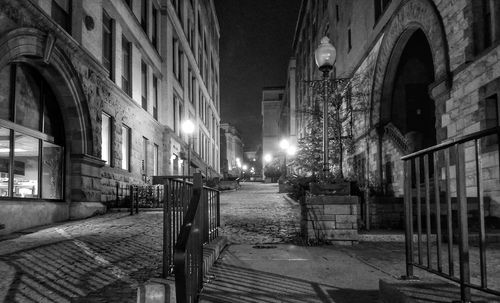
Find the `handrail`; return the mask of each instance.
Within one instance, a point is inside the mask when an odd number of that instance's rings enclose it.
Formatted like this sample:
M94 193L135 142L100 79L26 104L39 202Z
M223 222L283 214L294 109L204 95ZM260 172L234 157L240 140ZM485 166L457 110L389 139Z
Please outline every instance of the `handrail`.
M393 141L403 154L406 154L409 150L409 146L408 141L398 128L393 124L389 122L384 126L384 130L386 135L393 140Z
M202 181L202 177L200 173L196 173L193 180L192 195L187 209L184 216L183 223L178 236L174 251L174 270L177 302L181 303L192 302L197 302L199 293L203 285L203 245L206 239L205 234L209 229L205 226L208 222L207 214L208 208L204 198L206 191L203 186Z
M500 167L498 162L482 164L484 154L498 153L500 146L498 142L500 138L500 126L492 128L465 135L402 157L404 168L405 239L406 253L406 278L413 279L413 267L420 268L460 284L461 302L471 302L471 288L500 297L500 289L493 289L488 286L488 262L485 221L485 202L489 192L498 189L483 183L483 170L494 165L496 170ZM469 258L470 243L468 222L470 207L473 207L477 217L479 241L479 283L472 282L471 265ZM497 141L481 141L481 139L496 134ZM458 252L458 264L459 272L455 272L456 260L455 252ZM466 181L473 178L475 182L472 186ZM435 233L435 240L431 240L431 233ZM415 242L414 225L417 229ZM454 237L455 233L459 236L457 242ZM441 246L446 240L447 248ZM454 175L450 174L454 165ZM441 215L445 221L441 225ZM426 232L426 240L421 236Z
M197 268L194 272L185 272L191 270L185 265L192 265L187 263L193 262L193 264L199 263L194 260L190 260L187 248L189 243L192 238L201 236L199 235L200 229L195 226L195 220L199 211L199 206L201 198L201 188L194 187L192 196L184 219L184 223L181 228L178 240L175 246L174 261L174 273L176 278L175 281L177 302L193 302L197 298L187 298L190 291L186 288L191 287L192 289L193 285L188 285L189 281L187 276L194 273L202 280L201 268ZM200 244L199 251L202 252L202 245L201 241L196 241ZM201 252L198 257L203 256Z
M459 144L497 133L500 133L500 126L495 127L462 136L462 137L451 139L450 140L431 147L426 148L410 154L401 157L401 160L406 160L432 152L447 148L457 144Z

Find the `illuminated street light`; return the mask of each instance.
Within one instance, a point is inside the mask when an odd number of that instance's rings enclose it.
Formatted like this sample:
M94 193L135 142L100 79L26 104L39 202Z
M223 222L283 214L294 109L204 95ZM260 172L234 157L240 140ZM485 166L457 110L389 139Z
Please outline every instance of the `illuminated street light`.
M188 137L188 176L191 175L191 144L190 140L192 139L192 134L193 134L195 130L195 126L193 122L191 120L187 119L188 120L183 121L181 125L181 129L183 133L185 133Z
M282 139L279 144L280 148L284 150L287 150L288 149L290 145L288 140L286 139Z
M272 155L270 154L266 154L264 157L264 162L268 163L272 161Z
M294 146L293 145L289 146L287 150L287 154L290 156L294 156L296 154L297 150L298 149Z

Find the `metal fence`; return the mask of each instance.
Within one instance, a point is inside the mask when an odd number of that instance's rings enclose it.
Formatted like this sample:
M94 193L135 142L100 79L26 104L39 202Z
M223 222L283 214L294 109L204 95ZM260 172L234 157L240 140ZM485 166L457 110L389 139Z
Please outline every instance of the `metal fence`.
M176 292L177 302L197 302L199 294L203 285L203 245L208 243L214 239L217 235L220 222L220 201L219 191L202 185L202 181L201 174L195 174L193 184L192 195L185 213L184 220L175 246L174 263L174 270L176 282Z
M123 208L136 209L138 212L138 208L161 208L163 204L164 187L161 185L144 185L122 184L117 182L115 186L115 190L114 192L115 198L107 202L109 208Z
M485 217L486 208L485 204L490 193L497 191L499 165L498 161L500 128L496 127L456 139L403 157L405 172L405 219L406 241L406 273L408 278L412 278L414 266L443 277L460 284L462 302L471 302L471 289L476 289L500 297L500 285L494 285L492 289L488 283L488 263L492 261L487 252ZM479 278L471 282L471 267L477 262L470 262L470 244L473 239L472 235L478 238L478 268L472 268ZM482 173L496 171L496 183L484 177Z

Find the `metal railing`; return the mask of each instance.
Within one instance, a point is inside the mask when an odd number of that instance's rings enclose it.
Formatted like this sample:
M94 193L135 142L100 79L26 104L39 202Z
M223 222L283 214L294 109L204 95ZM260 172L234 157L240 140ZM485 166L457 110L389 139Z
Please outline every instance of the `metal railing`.
M189 181L192 178L183 176L172 176L168 177L162 178L161 182L165 189L166 193L163 197L163 265L163 276L164 278L173 273L174 263L174 249L184 222L185 215L193 194L193 183Z
M495 285L496 290L488 286L488 262L492 260L487 258L485 218L485 203L487 195L498 189L490 182L485 184L482 171L499 170L498 154L499 152L500 126L481 131L402 157L404 164L405 189L406 273L406 278L414 278L413 267L417 267L460 284L461 301L471 302L471 289L476 289L500 297L499 285ZM477 235L479 244L478 259L478 268L472 268L479 278L471 282L471 267L477 263L470 263L470 248L471 234ZM477 226L476 230L469 228L469 224ZM418 229L415 236L414 228ZM447 241L446 248L442 246Z
M199 294L203 285L203 245L209 242L217 237L220 224L220 200L219 191L202 185L202 179L201 174L195 174L193 182L192 194L186 211L181 229L175 247L174 264L174 268L177 302L197 302Z

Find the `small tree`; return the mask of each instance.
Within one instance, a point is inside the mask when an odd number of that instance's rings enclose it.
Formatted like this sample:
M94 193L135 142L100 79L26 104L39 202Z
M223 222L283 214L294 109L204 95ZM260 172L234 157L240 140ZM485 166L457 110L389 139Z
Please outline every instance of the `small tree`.
M322 173L323 163L323 113L319 105L323 101L325 89L327 91L328 101L328 139L329 144L328 153L330 175L327 177L338 180L344 178L342 170L343 156L344 152L351 153L354 151L353 126L354 117L360 114L365 115L368 111L368 106L365 105L366 101L363 97L367 94L361 90L353 89L353 85L361 82L359 76L351 79L338 79L334 81L310 81L309 84L314 93L312 97L312 102L305 102L305 106L298 110L298 114L306 119L306 127L308 135L298 140L298 151L295 159L292 164L295 168L295 170L303 175L314 175Z
M272 182L276 182L277 180L283 173L280 159L279 158L275 158L269 163L264 167L264 174L266 178L271 178Z

